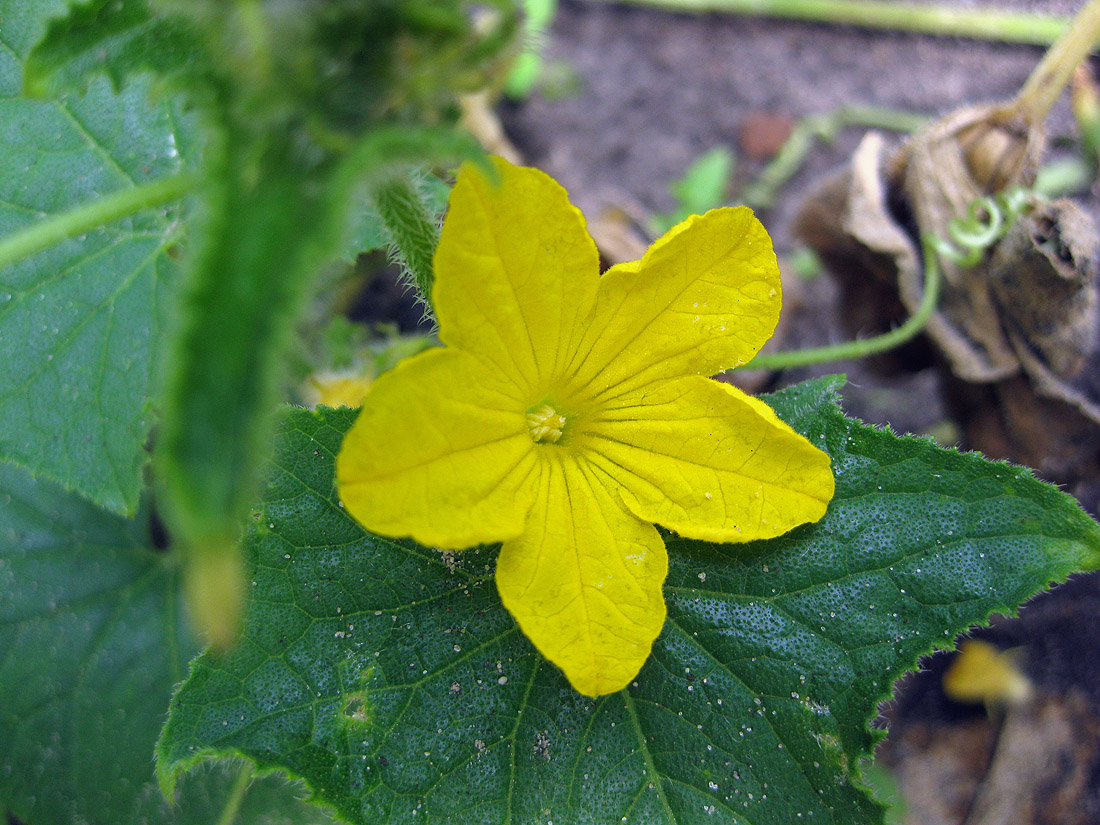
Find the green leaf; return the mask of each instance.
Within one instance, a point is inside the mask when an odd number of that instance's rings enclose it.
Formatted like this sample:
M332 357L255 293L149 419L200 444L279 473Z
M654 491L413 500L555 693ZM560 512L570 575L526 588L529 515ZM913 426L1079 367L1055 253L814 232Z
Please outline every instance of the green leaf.
M121 88L127 75L140 71L151 71L162 77L180 72L194 62L198 38L177 20L160 18L153 15L146 0L90 0L82 4L73 4L67 15L50 21L43 38L28 55L24 71L24 90L30 96L48 96L85 88L90 78L101 73L109 78L116 89Z
M304 799L309 794L301 782L291 782L280 776L250 777L252 766L225 763L208 765L183 779L171 802L167 802L154 782L142 786L142 806L128 819L109 818L102 820L105 825L123 825L128 822L140 825L210 825L223 822L246 825L331 825L334 821L324 810ZM238 789L233 787L243 779L249 782L234 819L222 820L225 811L233 806Z
M0 373L0 461L18 464L76 491L118 514L135 512L146 455L143 448L151 422L148 403L156 377L154 371L176 267L168 252L179 231L180 209L171 208L134 216L59 244L0 271L0 338L5 344L5 367ZM90 84L87 94L50 103L20 98L22 56L38 24L21 1L0 0L0 145L0 239L104 195L147 183L180 172L185 154L194 153L192 131L173 104L150 102L148 82L139 81L115 95L104 79Z
M389 243L385 227L373 205L366 187L361 187L361 191L356 192L352 199L349 210L349 228L345 235L344 241L338 251L339 259L349 263L354 263L358 255L385 248Z
M240 769L224 765L186 778L173 804L163 798L154 780L153 749L174 685L180 681L197 646L181 616L176 559L151 548L149 513L131 521L110 515L47 482L35 482L19 468L0 467L0 642L0 817L8 813L27 825L80 822L120 825L127 823L212 823L226 804ZM271 777L252 787L244 799L245 809L268 815L285 810L285 818L268 818L269 822L316 822L325 819L314 808L295 801L295 790Z
M41 40L51 19L63 16L72 4L72 0L0 0L0 19L3 23L0 36L0 41L5 49L22 58Z
M996 611L1008 612L1051 580L1100 563L1100 529L1067 496L1013 468L863 426L838 412L830 382L818 380L771 397L779 413L833 456L839 488L826 518L773 541L727 547L669 537L668 623L634 686L596 701L580 696L527 642L499 601L492 579L494 547L448 554L367 534L341 510L334 487L334 458L354 411L291 412L284 417L265 496L246 537L253 594L240 647L223 658L200 657L177 695L158 750L165 785L202 758L237 753L304 779L315 793L355 823L628 822L877 823L883 812L857 784L856 766L878 738L867 726L895 678L935 646L950 646L954 635Z
M522 44L521 52L514 57L504 82L503 92L512 100L525 100L532 95L544 71L543 54L547 39L546 32L550 27L557 10L557 0L523 0L524 18Z
M677 201L677 206L671 213L655 216L654 220L661 232L665 232L673 226L693 214L702 214L711 209L719 207L727 201L727 192L734 165L734 155L728 148L719 146L699 156L689 167L683 177L673 182L668 188Z
M689 214L703 212L721 205L726 200L726 193L734 162L733 154L728 148L721 146L700 155L691 165L683 177L671 185L670 190Z

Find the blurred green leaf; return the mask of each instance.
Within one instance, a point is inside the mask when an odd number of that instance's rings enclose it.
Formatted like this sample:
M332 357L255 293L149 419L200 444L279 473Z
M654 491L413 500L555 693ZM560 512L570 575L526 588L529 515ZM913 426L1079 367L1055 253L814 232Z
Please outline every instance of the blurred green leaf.
M505 81L504 91L511 99L524 100L532 94L539 82L544 71L543 55L547 31L552 23L557 10L557 0L523 0L524 17L523 34L523 41L520 52L514 59Z
M727 147L717 147L700 156L690 165L684 176L670 185L670 191L677 201L677 207L668 214L656 216L655 221L658 234L662 234L690 215L703 214L726 203L728 190L734 167L734 155Z
M74 0L1 0L0 7L3 24L0 40L11 54L22 60L43 37L51 19L64 16Z
M115 513L132 513L136 510L146 456L143 448L152 421L148 404L157 380L156 365L177 273L170 246L180 233L181 208L168 208L134 216L71 239L0 270L0 337L5 343L5 368L0 374L0 460L18 464L78 492ZM190 123L171 102L151 103L149 82L138 82L115 95L104 78L90 84L86 94L45 103L20 97L22 59L52 4L37 6L17 0L0 0L0 144L0 238L104 195L179 173L194 150L194 133Z
M84 90L91 79L98 75L107 76L118 90L129 76L144 71L150 71L161 77L173 75L190 67L198 56L196 35L184 27L178 20L161 18L154 15L147 0L92 0L79 4L71 0L68 15L50 20L43 38L27 56L24 74L24 89L28 95L42 97Z
M885 825L905 825L906 819L906 806L899 787L892 772L877 762L868 765L864 768L863 776L868 785L872 790L876 799L886 807L885 816Z

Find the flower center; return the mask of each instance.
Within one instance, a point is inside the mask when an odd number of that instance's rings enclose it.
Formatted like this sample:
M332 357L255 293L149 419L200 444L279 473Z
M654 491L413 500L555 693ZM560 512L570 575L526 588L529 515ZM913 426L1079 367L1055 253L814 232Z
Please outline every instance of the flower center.
M548 404L544 404L527 413L527 421L532 439L537 443L557 443L562 436L567 419Z

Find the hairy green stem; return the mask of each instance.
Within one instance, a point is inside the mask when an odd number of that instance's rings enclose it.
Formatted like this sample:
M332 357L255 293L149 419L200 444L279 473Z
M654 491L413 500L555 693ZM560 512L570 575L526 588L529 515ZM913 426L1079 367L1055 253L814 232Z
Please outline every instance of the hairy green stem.
M886 333L870 338L821 347L787 352L758 354L753 360L738 369L759 369L780 370L865 357L889 350L909 341L922 331L935 309L939 298L941 274L932 236L926 236L922 244L924 263L924 291L919 309L900 326Z
M405 177L390 177L372 189L372 200L389 236L414 283L427 305L430 306L431 290L434 277L432 261L440 235L440 230L415 189Z
M0 269L28 256L68 239L129 216L176 201L193 189L196 184L195 177L188 175L177 175L109 194L96 200L37 222L0 239Z
M247 763L241 765L240 771L235 779L229 795L215 825L232 825L236 820L245 795L251 783L254 771L251 764Z
M703 13L712 12L780 18L823 23L852 25L929 34L1048 46L1057 40L1069 23L1068 18L1024 13L1014 13L999 9L957 9L938 6L920 6L876 0L598 0L602 2L629 3L663 8L670 11Z

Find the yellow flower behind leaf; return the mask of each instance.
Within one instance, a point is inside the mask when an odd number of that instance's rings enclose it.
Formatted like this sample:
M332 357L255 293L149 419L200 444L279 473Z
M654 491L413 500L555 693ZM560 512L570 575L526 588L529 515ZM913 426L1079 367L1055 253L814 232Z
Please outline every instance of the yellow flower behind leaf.
M541 172L494 160L501 180L496 185L473 165L460 169L436 254L433 299L443 346L405 361L371 385L359 417L344 440L337 464L340 495L348 511L371 531L450 549L501 541L496 580L502 601L540 653L561 668L578 692L592 697L622 689L637 675L666 619L662 588L669 562L655 523L692 538L730 543L772 537L821 517L835 489L828 456L783 423L767 405L707 376L749 361L773 332L781 304L779 270L768 234L747 208L720 209L687 219L653 244L642 259L599 274L599 258L581 215L558 184Z
M959 653L943 676L942 685L947 696L958 702L971 703L1018 705L1026 703L1033 694L1032 682L1018 669L1011 651L1001 651L990 643L975 639L967 639L959 647Z
M360 406L373 380L373 371L362 370L358 372L347 373L317 372L309 376L303 387L303 394L311 406L322 405L332 407L356 407Z

